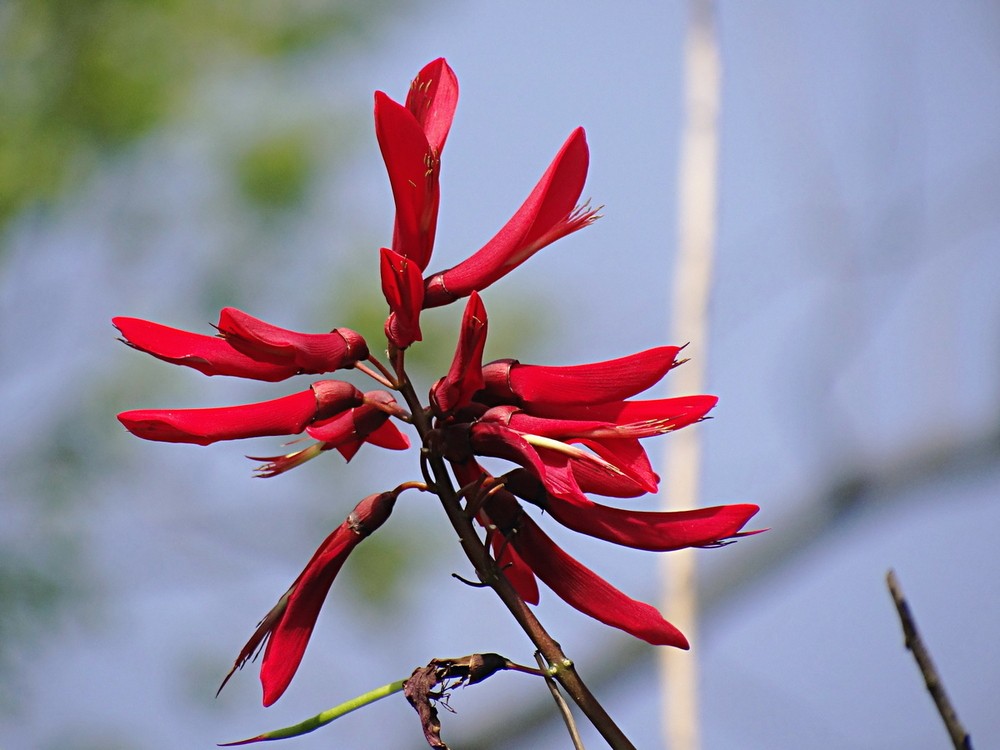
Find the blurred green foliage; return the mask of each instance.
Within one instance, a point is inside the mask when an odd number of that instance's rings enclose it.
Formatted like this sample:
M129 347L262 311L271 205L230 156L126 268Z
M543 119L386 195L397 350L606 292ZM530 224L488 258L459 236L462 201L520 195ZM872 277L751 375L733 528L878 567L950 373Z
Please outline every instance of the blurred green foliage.
M87 178L111 160L125 158L143 138L183 118L210 85L255 67L293 64L316 49L356 49L394 11L410 5L408 0L89 0L0 0L0 233L18 214L50 206L85 186ZM86 511L120 441L108 440L110 419L123 395L139 390L144 398L153 384L135 382L126 373L93 387L64 420L31 438L35 445L24 447L28 461L10 461L0 474L6 516L0 538L0 675L0 714L9 711L20 697L10 671L66 612L92 612L100 589L75 521ZM318 158L326 144L308 124L251 122L236 141L219 146L235 179L229 185L250 212L289 211L300 205L323 161ZM142 401L137 393L127 406Z
M244 151L237 164L238 182L244 197L251 203L263 208L277 209L290 208L300 203L305 194L314 171L316 160L311 148L312 140L307 133L291 130L261 138Z
M406 4L385 0L192 0L7 0L0 5L0 228L25 207L50 201L91 172L102 157L113 154L185 110L185 99L199 80L242 62L289 58L338 37L355 40L369 32L388 10ZM251 197L265 196L276 203L293 199L300 188L308 156L290 139L262 143L245 158L243 177ZM268 183L276 168L285 170L286 179Z

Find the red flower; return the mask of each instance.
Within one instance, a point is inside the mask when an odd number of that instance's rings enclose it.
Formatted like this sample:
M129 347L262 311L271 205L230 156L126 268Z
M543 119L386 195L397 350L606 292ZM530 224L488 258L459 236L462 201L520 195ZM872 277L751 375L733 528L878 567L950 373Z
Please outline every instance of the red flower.
M397 495L393 492L372 495L361 501L343 523L324 540L293 584L261 622L240 653L219 689L223 688L234 672L245 664L267 640L260 675L263 688L263 704L269 707L284 693L299 666L323 603L334 580L349 555L358 544L386 521L392 511Z
M589 154L583 129L578 127L569 137L532 192L514 215L488 243L466 260L447 270L433 275L427 279L424 303L425 308L440 306L469 295L473 290L481 291L514 269L542 248L560 238L592 223L596 217L596 211L577 206L589 166Z
M144 439L166 442L192 443L206 445L217 441L266 436L293 435L302 432L312 421L328 418L362 402L362 393L352 385L343 381L325 380L313 384L308 390L266 402L245 405L213 408L166 410L135 410L120 413L117 418L130 432Z

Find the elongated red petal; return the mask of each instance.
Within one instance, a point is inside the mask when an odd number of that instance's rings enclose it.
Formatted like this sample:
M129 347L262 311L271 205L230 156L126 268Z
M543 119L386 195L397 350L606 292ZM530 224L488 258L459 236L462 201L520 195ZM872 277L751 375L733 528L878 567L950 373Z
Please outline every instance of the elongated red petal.
M349 554L362 539L344 524L327 538L322 547L323 552L306 570L290 595L286 609L273 630L265 650L261 671L261 680L264 691L263 704L270 707L286 690L300 663L322 605L335 578Z
M683 511L640 511L609 507L578 498L567 499L549 496L543 506L556 521L577 532L624 546L652 551L668 551L691 547L710 546L735 536L759 509L756 505L738 504Z
M543 416L558 416L557 408L566 405L583 405L624 400L650 388L662 379L675 364L680 347L662 346L608 361L572 366L546 366L522 364L516 360L500 360L484 365L485 396L499 403L513 403L526 406L531 412ZM578 417L594 419L598 417Z
M540 597L537 581L533 572L516 551L514 547L502 535L494 534L491 538L491 546L494 552L494 556L504 575L525 602L534 605L538 604Z
M437 382L431 390L430 399L433 406L439 415L448 413L463 407L471 401L474 394L483 387L482 358L487 336L488 322L485 308L478 294L474 291L470 297L463 316L457 348L448 374Z
M376 134L387 170L394 199L396 212L392 250L401 256L411 259L422 269L426 268L432 252L439 204L438 178L439 174L439 159L432 149L421 125L410 111L381 92L375 92L375 114Z
M438 58L425 66L412 82L406 101L406 107L412 113L424 132L430 148L439 156L443 150L452 122L457 104L459 94L457 77L443 58Z
M517 531L510 537L518 553L544 583L572 607L606 624L623 630L654 645L672 645L686 650L689 646L688 641L678 629L663 618L653 606L632 599L563 551L525 514L517 520Z
M366 497L339 527L327 537L300 575L287 596L287 604L270 634L263 658L261 673L265 707L273 704L287 688L299 665L315 625L319 612L333 582L351 551L366 537L383 524L390 514L396 498L391 492Z
M476 422L469 431L469 439L473 453L478 455L495 457L510 461L523 467L539 479L544 481L546 471L537 451L518 433L497 423Z
M298 373L298 367L290 365L259 361L235 349L222 338L189 332L139 319L124 317L116 317L111 321L121 333L125 344L173 364L188 366L210 376L217 375L238 377L273 382L283 380Z
M388 340L401 350L417 341L423 340L419 325L419 318L422 307L424 289L421 269L416 262L408 259L386 248L382 248L380 258L380 271L383 292L391 312L386 324L385 330Z
M585 405L573 405L555 406L538 402L530 406L532 413L542 416L566 419L593 420L604 421L618 424L639 423L652 420L660 422L662 427L668 430L674 430L702 420L717 403L718 397L711 395L692 395L672 398L610 402Z
M316 413L318 403L312 389L266 402L245 405L215 408L166 410L134 410L118 414L118 420L132 433L147 440L205 445L218 441L255 437L297 434L303 430Z
M507 224L483 247L467 259L450 269L433 275L426 281L425 308L440 306L469 295L473 290L481 291L511 271L548 244L591 223L596 215L593 211L575 208L582 192L589 164L589 153L583 128L577 128L568 138L532 192Z
M296 367L299 373L320 374L354 366L357 362L370 356L365 341L357 332L344 328L321 334L298 333L269 324L234 308L224 308L220 313L218 330L233 347L253 358Z

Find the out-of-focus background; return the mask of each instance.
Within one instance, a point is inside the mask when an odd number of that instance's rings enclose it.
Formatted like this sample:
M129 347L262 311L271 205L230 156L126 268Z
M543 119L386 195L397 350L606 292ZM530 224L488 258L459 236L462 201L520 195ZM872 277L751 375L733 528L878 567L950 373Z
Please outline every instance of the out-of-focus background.
M238 674L217 700L214 691L247 637L325 536L361 497L416 474L412 460L367 447L348 468L333 454L271 481L253 479L245 456L280 453L278 439L203 447L152 444L128 437L113 415L126 408L231 404L272 398L302 387L209 379L129 350L117 342L109 318L129 314L204 333L225 304L300 331L351 325L378 342L385 311L377 280L377 249L391 240L392 202L371 123L371 92L380 88L399 100L421 65L443 54L458 73L462 98L443 162L441 219L434 268L449 266L487 240L521 202L572 128L586 126L593 159L587 190L606 218L549 248L484 295L492 322L489 356L560 365L604 359L666 342L676 243L684 3L635 4L626 10L564 2L266 2L9 0L0 7L0 699L0 747L72 750L210 746L294 722L410 671L431 658L494 650L528 663L531 649L489 593L466 588L448 575L469 572L436 506L405 494L388 526L361 547L334 587L297 678L277 706L262 710L255 665ZM909 748L946 746L947 738L903 642L883 577L894 566L956 705L977 746L999 745L1000 547L1000 127L1000 5L887 2L721 4L717 10L723 67L718 234L709 341L691 343L708 357L708 389L722 398L713 420L696 427L705 443L703 504L755 501L769 533L699 554L704 622L691 654L701 667L704 748ZM662 746L653 652L569 609L545 590L539 613L638 747ZM540 683L509 673L455 695L444 736L460 748L567 747L569 742ZM297 741L288 747L422 747L416 715L398 695ZM545 524L566 548L633 596L656 599L657 556L577 539ZM457 309L428 312L419 375L428 386L450 361Z

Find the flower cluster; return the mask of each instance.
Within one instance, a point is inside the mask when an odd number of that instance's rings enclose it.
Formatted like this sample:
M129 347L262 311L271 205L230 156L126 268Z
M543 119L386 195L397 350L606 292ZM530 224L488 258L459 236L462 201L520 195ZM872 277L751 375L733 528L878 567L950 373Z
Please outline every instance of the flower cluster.
M307 389L263 403L207 409L135 410L118 415L131 433L150 440L206 445L216 441L304 433L316 442L294 452L261 459L260 476L278 475L332 448L349 460L366 443L397 451L410 445L396 423L413 425L423 445L423 458L434 457L450 466L466 518L480 523L497 565L522 599L533 604L539 600L537 578L577 610L652 643L687 648L687 639L652 606L631 599L555 545L521 504L541 507L554 521L580 533L628 547L656 551L718 546L739 536L758 506L742 504L679 512L637 511L595 503L587 494L629 499L657 491L659 480L640 441L701 421L717 402L713 396L636 399L680 363L678 347L662 346L605 362L565 367L539 366L508 359L482 363L489 319L479 293L548 244L591 223L597 214L580 201L590 159L583 129L573 131L524 203L492 239L467 259L443 271L428 273L437 223L441 158L458 99L457 80L443 58L421 69L402 105L379 91L375 96L375 127L396 205L392 244L380 251L381 285L390 310L384 328L391 368L376 359L361 334L342 327L321 335L288 331L231 308L221 310L216 336L191 333L128 317L113 320L127 344L168 362L192 367L207 375L224 375L276 382L299 374L325 375L353 367L371 376L381 387L365 393L344 380L319 379ZM387 520L400 492L409 487L439 494L450 478L429 472L424 462L424 479L367 497L325 541L243 648L233 669L243 665L266 642L261 672L266 706L282 695L297 669L328 590L352 549ZM421 338L421 311L468 297L451 367L430 389L427 407L416 397L405 371L405 350ZM510 462L510 470L496 477L479 465L481 456Z

